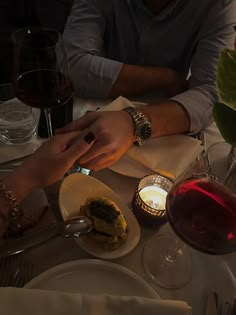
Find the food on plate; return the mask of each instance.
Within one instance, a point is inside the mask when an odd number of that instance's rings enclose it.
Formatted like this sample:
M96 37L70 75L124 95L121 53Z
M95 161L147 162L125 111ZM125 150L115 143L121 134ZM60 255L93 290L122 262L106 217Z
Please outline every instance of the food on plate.
M126 240L127 236L127 224L123 214L119 208L111 199L103 197L95 197L87 199L84 205L80 209L82 215L88 216L92 218L94 227L92 231L87 235L88 238L95 241L102 246L105 251L111 251L116 249Z

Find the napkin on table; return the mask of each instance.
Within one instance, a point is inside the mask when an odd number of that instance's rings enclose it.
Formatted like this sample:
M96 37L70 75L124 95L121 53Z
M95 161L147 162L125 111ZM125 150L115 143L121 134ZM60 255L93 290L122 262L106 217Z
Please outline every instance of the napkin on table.
M19 314L30 315L68 315L66 314L75 315L128 315L132 314L139 315L191 315L191 309L186 302L180 301L174 301L153 299L138 297L127 297L103 295L91 296L93 295L84 295L51 291L45 291L33 289L13 288L0 288L0 297L1 313L5 315L15 315Z
M128 157L141 164L152 171L157 172L174 179L178 177L200 154L203 150L203 148L200 141L186 135L171 135L162 137L150 139L141 147L134 145L128 150L126 154ZM111 110L120 110L126 107L130 106L135 107L135 104L131 102L127 99L122 97L121 96L108 105L103 107L100 111Z

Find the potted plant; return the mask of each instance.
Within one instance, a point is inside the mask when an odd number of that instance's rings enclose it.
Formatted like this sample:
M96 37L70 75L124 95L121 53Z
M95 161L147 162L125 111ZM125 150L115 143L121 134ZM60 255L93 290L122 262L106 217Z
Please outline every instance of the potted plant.
M224 182L228 185L230 180L231 182L234 177L236 181L236 50L224 49L220 54L217 67L217 81L216 79L218 93L219 97L219 102L216 103L213 108L213 116L217 126L222 136L232 147L230 155L230 166ZM232 189L232 182L230 185Z

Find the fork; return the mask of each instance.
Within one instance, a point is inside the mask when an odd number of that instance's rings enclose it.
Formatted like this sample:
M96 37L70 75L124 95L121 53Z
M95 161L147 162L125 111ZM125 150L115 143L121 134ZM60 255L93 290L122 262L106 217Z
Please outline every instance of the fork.
M2 256L0 259L0 287L5 287L9 286L18 287L23 287L28 281L32 279L33 270L33 266L30 262L23 260L16 258L18 257L12 256Z

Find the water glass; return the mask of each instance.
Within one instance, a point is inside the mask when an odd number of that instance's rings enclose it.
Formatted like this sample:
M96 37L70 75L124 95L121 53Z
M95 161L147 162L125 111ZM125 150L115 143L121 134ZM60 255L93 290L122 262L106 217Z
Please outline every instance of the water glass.
M13 88L11 84L2 84L0 87L0 139L3 143L12 145L19 144L23 144L31 140L36 134L37 121L33 111L32 112L32 108L22 103L14 97L14 93Z
M207 160L209 167L209 173L216 177L219 182L226 186L236 195L236 148L228 143L224 142L218 142L209 147L206 153Z

